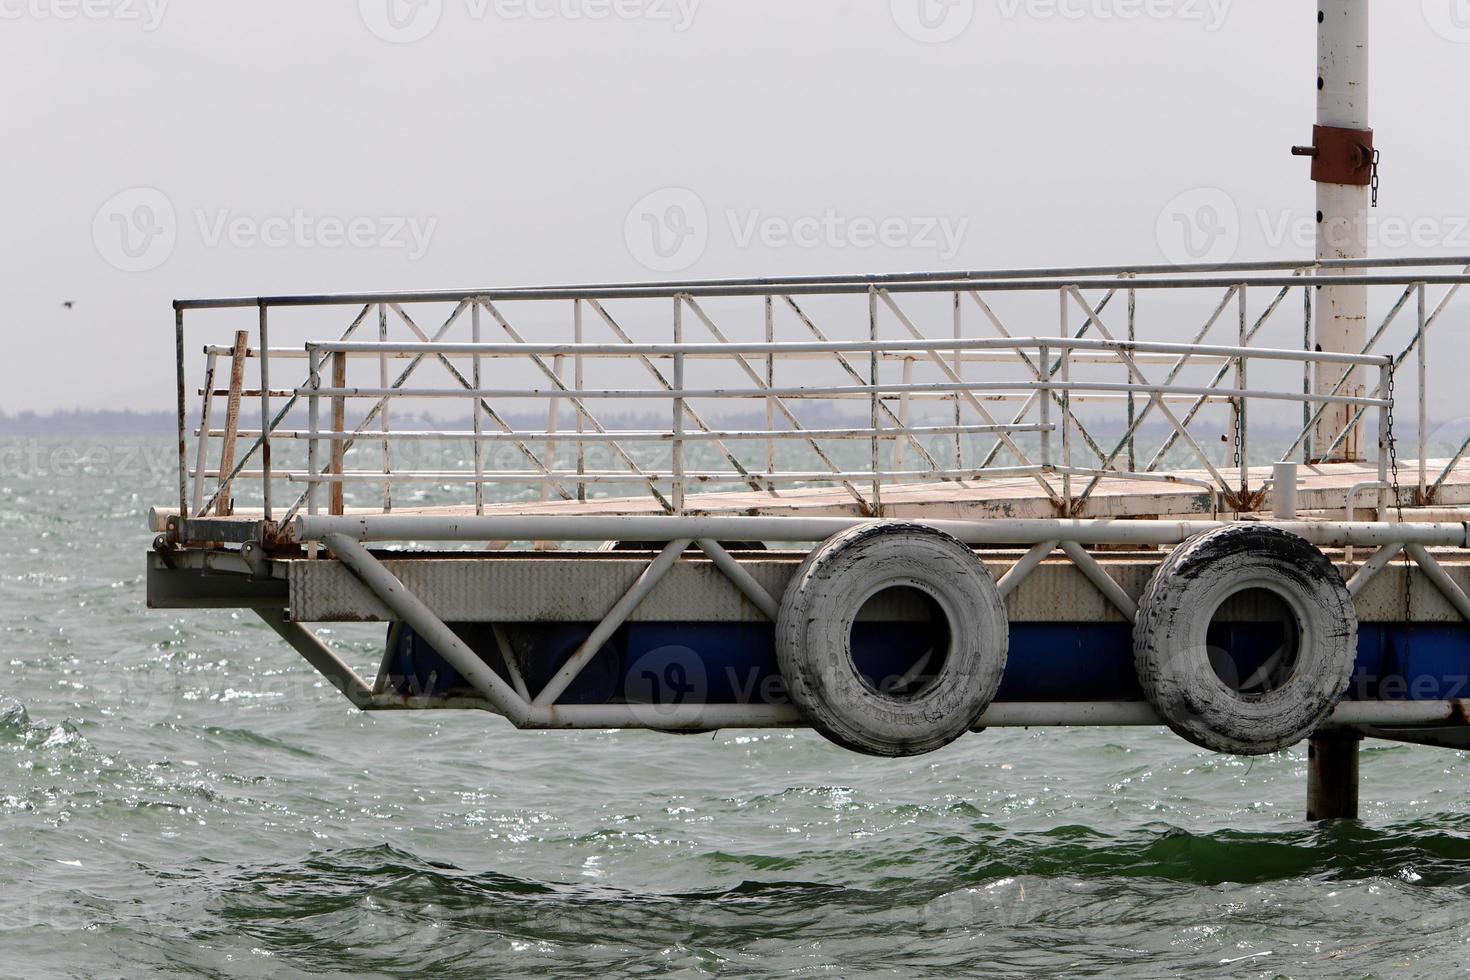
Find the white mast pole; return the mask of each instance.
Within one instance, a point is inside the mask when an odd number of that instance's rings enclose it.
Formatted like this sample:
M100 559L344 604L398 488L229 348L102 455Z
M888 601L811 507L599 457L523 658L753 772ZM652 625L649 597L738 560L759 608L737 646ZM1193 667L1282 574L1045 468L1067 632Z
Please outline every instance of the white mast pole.
M1317 125L1314 130L1312 179L1316 181L1317 259L1354 259L1367 257L1367 214L1372 163L1372 134L1369 125L1369 0L1318 0L1318 40ZM1315 334L1318 350L1359 353L1366 342L1367 290L1363 285L1321 288L1316 299ZM1314 433L1314 455L1333 461L1363 460L1362 425L1355 426L1330 454L1326 451L1351 418L1352 406L1331 406L1323 414ZM1314 383L1318 393L1329 393L1344 376L1341 366L1319 365ZM1352 368L1342 394L1361 396L1364 388L1360 368Z

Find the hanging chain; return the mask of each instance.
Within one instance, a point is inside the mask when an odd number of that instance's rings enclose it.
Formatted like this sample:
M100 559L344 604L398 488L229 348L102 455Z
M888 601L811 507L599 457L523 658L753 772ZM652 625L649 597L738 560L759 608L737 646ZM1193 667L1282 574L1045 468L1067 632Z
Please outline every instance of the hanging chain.
M1375 208L1378 206L1379 188L1379 163L1381 152L1376 148L1372 150L1371 161L1370 184L1371 207Z
M1234 400L1233 413L1234 442L1233 461L1234 466L1238 468L1241 463L1241 448L1243 441L1243 413L1241 409L1242 398L1238 397Z
M1242 462L1241 448L1244 442L1244 396L1237 396L1233 401L1233 414L1234 442L1233 461L1234 467L1238 470ZM1245 488L1243 480L1240 495L1231 494L1232 497L1236 497L1235 508L1235 519L1239 520L1239 509L1241 505L1239 498L1244 496Z
M1394 426L1394 398L1396 378L1396 365L1391 361L1388 370L1388 383L1386 419L1385 446L1389 455L1390 471L1390 490L1400 526L1404 525L1404 518ZM1412 604L1413 566L1406 548L1403 553L1404 569L1404 613L1406 650L1409 636L1408 628Z
M1391 486L1400 523L1404 520L1401 499L1399 492L1399 475L1394 428L1394 400L1396 380L1395 364L1390 363L1388 367L1388 385L1387 398L1385 444L1389 457L1391 480Z

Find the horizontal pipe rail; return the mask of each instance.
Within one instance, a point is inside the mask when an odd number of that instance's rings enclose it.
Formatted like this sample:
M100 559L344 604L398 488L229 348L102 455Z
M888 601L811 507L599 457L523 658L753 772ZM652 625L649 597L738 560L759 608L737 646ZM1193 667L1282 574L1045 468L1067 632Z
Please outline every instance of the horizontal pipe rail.
M816 281L773 286L762 283L664 286L633 283L593 287L540 287L272 296L208 300L176 300L175 310L257 307L263 308L374 304L455 303L468 301L507 302L526 300L581 300L704 298L763 297L776 291L783 295L861 295L875 289L875 283ZM1181 276L1157 279L1120 279L1084 276L1025 279L1018 278L981 280L960 278L913 279L881 284L884 292L915 293L969 291L982 281L984 292L1050 291L1061 285L1090 290L1214 289L1235 284L1252 288L1294 288L1328 284L1326 276L1234 275L1226 273L1213 276ZM1407 278L1402 274L1344 274L1331 276L1331 286L1402 286ZM1470 283L1470 275L1434 273L1414 275L1411 280L1429 285L1462 285ZM1448 265L1470 264L1465 259Z
M1470 266L1470 257L1409 257L1294 261L1286 260L1242 261L1223 264L1201 263L1018 268L1003 270L942 271L818 276L721 278L650 281L638 285L671 290L723 286L763 286L774 290L786 285L855 284L879 286L895 283L938 280L973 283L994 279L1128 277L1162 274L1176 276L1198 273L1215 273L1224 278L1237 273L1257 271L1294 271ZM260 297L175 300L175 309L212 309L259 306L264 300ZM629 285L623 282L547 285L525 288L536 291L597 290ZM494 287L462 291L463 296L489 295L504 290Z
M783 542L818 542L872 519L833 517L775 517L631 516L621 515L483 516L371 515L297 517L291 527L297 542L313 542L334 534L364 542L541 540L572 541L634 540L667 542L683 538ZM1222 521L1066 519L988 519L971 521L920 520L969 544L1030 546L1048 541L1071 542L1082 545L1118 544L1175 545L1196 534L1229 525ZM1272 521L1268 523L1320 546L1356 545L1377 547L1394 543L1450 548L1470 548L1470 523L1408 523L1328 521Z
M461 399L466 398L530 399L573 398L586 400L619 399L752 399L877 395L895 397L906 394L948 392L1063 392L1090 391L1147 394L1201 395L1279 401L1383 407L1392 405L1388 399L1340 395L1321 395L1299 392L1114 382L983 382L951 383L778 387L774 388L628 389L480 389L343 387L303 388L295 390L296 395L335 398Z
M608 704L604 705L555 705L532 708L518 727L533 729L646 729L660 731L705 731L722 729L803 727L806 723L797 709L790 704ZM1159 727L1165 723L1150 704L1143 701L1080 701L1076 702L993 702L975 722L974 729L1021 727ZM1465 728L1465 718L1470 716L1470 699L1444 700L1385 700L1340 702L1320 727L1326 729L1362 726L1381 729L1427 727ZM406 705L402 696L382 697L371 708L435 707L430 698L420 705ZM458 702L445 707L486 707Z
M1257 359L1379 366L1391 362L1390 356L1259 347L1069 338L1008 337L1002 338L879 341L875 340L699 343L592 344L582 343L447 343L354 341L309 343L306 348L324 353L377 353L471 355L572 356L579 354L708 356L725 358L739 354L911 352L918 353L983 350L1030 351L1098 351L1156 353L1191 356L1199 354Z

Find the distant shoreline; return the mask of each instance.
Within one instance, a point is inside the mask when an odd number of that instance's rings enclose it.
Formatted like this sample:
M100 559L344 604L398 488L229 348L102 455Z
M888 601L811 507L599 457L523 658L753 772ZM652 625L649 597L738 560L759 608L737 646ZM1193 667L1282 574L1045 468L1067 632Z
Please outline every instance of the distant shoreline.
M122 411L61 411L47 414L25 412L13 415L0 412L0 436L141 436L166 435L176 431L176 415L170 411L148 412Z

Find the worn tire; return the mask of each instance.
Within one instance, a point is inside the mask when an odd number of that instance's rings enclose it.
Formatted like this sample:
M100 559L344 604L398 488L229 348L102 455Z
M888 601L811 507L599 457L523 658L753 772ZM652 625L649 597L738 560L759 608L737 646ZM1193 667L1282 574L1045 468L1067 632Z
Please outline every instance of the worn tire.
M1284 749L1312 733L1331 712L1349 684L1356 656L1357 621L1353 602L1337 569L1320 550L1301 538L1268 525L1237 524L1199 534L1178 546L1157 568L1141 597L1133 632L1135 664L1146 697L1173 731L1196 745L1226 754L1257 755ZM1283 601L1296 621L1295 660L1284 666L1290 671L1262 692L1243 693L1225 683L1212 665L1207 632L1222 603L1235 594L1254 589L1265 589Z
M1004 606L991 576L974 552L951 536L924 525L888 522L858 526L837 534L810 553L788 585L780 606L776 629L778 662L791 696L811 725L833 742L855 751L880 756L914 755L939 749L969 730L994 697L1006 663L1009 629ZM908 586L927 594L946 618L951 646L930 683L908 697L877 691L861 676L853 659L850 636L853 622L866 601L881 590Z

